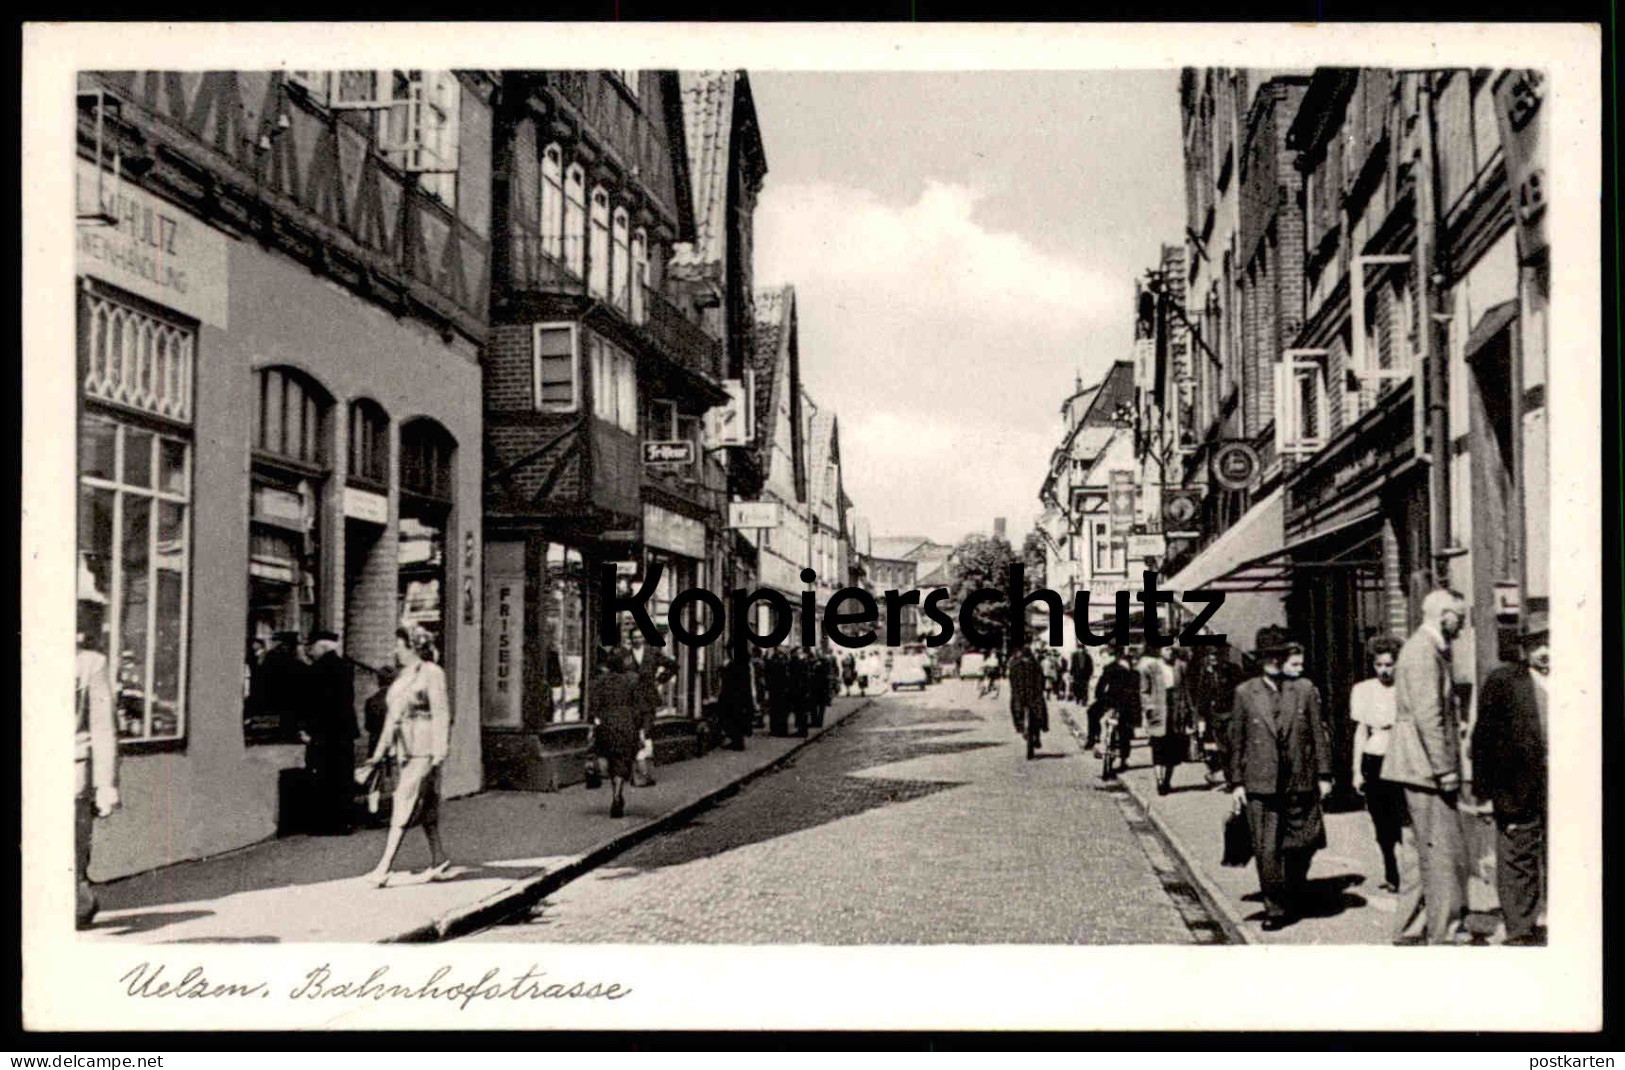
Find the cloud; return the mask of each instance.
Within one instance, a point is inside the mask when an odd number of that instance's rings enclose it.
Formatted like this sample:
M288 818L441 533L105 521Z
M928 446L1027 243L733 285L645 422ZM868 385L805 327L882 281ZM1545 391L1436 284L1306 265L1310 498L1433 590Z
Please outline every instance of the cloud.
M819 405L839 415L847 490L876 533L920 533L947 540L990 528L994 516L1005 516L1017 535L1040 509L1036 493L1061 430L1058 409L1079 374L1093 382L1126 347L1130 326L1131 280L1109 276L1079 256L1057 255L1022 233L996 230L977 219L990 206L986 194L965 186L929 180L912 204L892 204L865 190L827 183L769 186L756 213L755 271L759 286L791 283L797 289L802 381Z
M928 179L915 203L902 206L889 205L868 191L824 183L772 187L764 193L755 218L759 264L772 265L773 277L803 284L833 279L846 286L879 287L869 292L912 310L977 307L981 314L1007 321L1059 316L1074 320L1100 317L1122 304L1122 281L1108 278L1080 261L1047 253L1016 232L991 230L976 220L974 213L986 194L965 186Z

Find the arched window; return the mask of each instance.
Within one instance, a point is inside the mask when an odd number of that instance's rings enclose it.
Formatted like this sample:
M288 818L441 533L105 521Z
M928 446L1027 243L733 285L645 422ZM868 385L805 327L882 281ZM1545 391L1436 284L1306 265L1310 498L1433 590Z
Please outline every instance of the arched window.
M565 265L579 277L585 277L585 259L587 223L584 172L580 164L573 164L566 170L564 189L563 241Z
M556 260L562 259L564 224L563 216L564 200L562 161L562 150L558 144L549 144L543 152L541 172L541 192L539 230L544 254Z
M349 411L349 438L348 475L351 482L365 484L380 490L387 488L389 473L388 417L382 407L370 399L359 399L351 403Z
M456 441L446 429L432 419L420 418L402 425L400 436L400 495L397 585L401 624L408 627L421 626L435 636L436 649L444 651L444 621L447 605L447 536L453 504Z
M327 420L332 400L327 392L307 376L293 369L271 368L258 372L253 446L256 452L304 466L323 467L327 464Z
M613 249L611 266L613 280L612 303L629 316L631 312L630 295L632 275L629 244L629 218L625 207L617 207L613 214Z
M252 430L253 462L249 541L248 651L245 656L244 732L248 743L291 741L305 712L297 684L299 640L324 623L321 596L325 487L329 476L331 396L309 376L290 368L267 368L255 375L255 415Z
M601 186L595 186L592 192L590 208L590 240L588 252L588 288L591 295L607 301L610 295L609 253L610 240L609 227L609 199L607 191Z

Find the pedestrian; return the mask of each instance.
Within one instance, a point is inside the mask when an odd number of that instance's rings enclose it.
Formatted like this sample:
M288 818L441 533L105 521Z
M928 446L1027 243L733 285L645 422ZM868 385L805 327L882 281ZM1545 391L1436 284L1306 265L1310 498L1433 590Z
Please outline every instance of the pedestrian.
M624 788L633 778L637 756L647 740L654 713L646 682L628 651L621 648L610 648L605 651L603 662L604 673L596 679L592 702L595 751L605 762L611 787L610 818L621 818L625 813Z
M1228 773L1234 812L1246 812L1265 908L1264 931L1274 931L1293 923L1301 914L1307 875L1315 852L1327 844L1321 800L1331 789L1333 762L1330 739L1316 688L1302 676L1304 658L1302 646L1290 643L1257 651L1264 672L1238 687L1233 722L1234 744Z
M1487 676L1481 692L1471 746L1474 796L1492 804L1497 828L1496 855L1497 885L1508 945L1544 945L1547 939L1540 918L1544 911L1547 867L1546 844L1549 642L1547 614L1534 612L1520 635L1524 663L1499 666Z
M381 761L387 751L396 759L397 779L392 801L391 819L383 854L368 878L378 888L387 886L391 866L407 827L422 826L428 842L431 863L425 875L430 882L446 878L450 865L440 835L441 772L449 753L452 714L443 669L431 660L435 648L432 634L418 626L409 631L403 627L396 630L395 657L401 671L387 691L388 710L379 745L367 760L369 767Z
M1422 601L1422 623L1401 647L1395 666L1395 718L1382 768L1382 778L1402 785L1411 835L1411 849L1402 853L1400 893L1394 932L1395 944L1452 944L1468 942L1465 923L1468 864L1459 809L1461 766L1458 713L1454 695L1451 643L1462 631L1469 610L1463 596L1451 590L1433 590Z
M309 699L308 666L299 653L299 632L283 631L274 634L272 647L266 654L252 680L256 712L264 717L268 725L273 723L282 739L297 740L301 722Z
M1081 646L1071 651L1068 678L1071 701L1079 705L1086 705L1089 700L1089 688L1095 668L1092 656Z
M1142 715L1150 741L1158 795L1166 795L1171 791L1174 771L1188 756L1189 745L1186 734L1181 673L1176 660L1177 650L1171 644L1155 654L1148 653L1140 665L1140 691Z
M760 648L752 647L749 656L750 676L755 713L748 735L754 734L754 729L765 729L767 725L767 718L769 707L768 692L766 682L766 668L764 656Z
M815 700L814 691L816 683L809 652L804 648L796 648L792 654L789 673L791 712L794 722L794 734L798 737L807 737Z
M755 708L751 679L751 663L749 657L740 651L730 651L723 669L720 693L721 725L728 749L739 751L745 750L744 740L755 717Z
M1140 718L1140 678L1134 667L1134 648L1126 645L1111 648L1112 660L1104 669L1096 688L1096 701L1091 707L1089 737L1096 756L1101 757L1103 747L1117 746L1121 767L1126 768L1131 752L1133 731ZM1114 739L1101 740L1100 734L1104 713L1108 710L1114 711L1117 719Z
M998 650L993 650L988 653L984 665L985 694L998 699L1000 692L1000 682L1005 670L1002 658Z
M654 703L656 709L667 707L666 686L678 674L677 662L663 650L649 646L640 628L632 628L629 639L632 663L629 667L638 674L647 693L646 698ZM664 638L667 631L661 627L660 633Z
M823 700L818 711L815 727L823 727L827 709L840 692L840 670L838 662L833 653L826 650L819 655L822 668L822 692Z
M774 647L764 658L764 675L768 696L769 725L771 735L780 737L788 735L790 703L790 668L788 654L781 648Z
M75 670L76 693L75 766L75 820L76 930L90 929L99 907L88 877L95 819L108 817L121 804L117 784L117 729L108 658L100 647L104 636L101 622L106 598L97 591L82 587L78 607Z
M328 629L311 633L307 646L311 660L308 670L309 695L301 731L306 747L305 766L312 773L314 794L313 825L316 832L344 836L354 830L355 742L359 735L355 709L354 676L350 663L339 653L339 636Z
M1044 695L1053 696L1056 692L1058 668L1057 659L1052 652L1045 650L1037 653L1043 679Z
M1047 706L1044 689L1044 680L1035 641L1031 646L1018 646L1012 653L1009 663L1010 691L1010 706L1014 725L1017 732L1025 736L1028 760L1034 758L1041 742L1041 733L1048 730Z
M1391 636L1379 636L1370 642L1368 649L1373 676L1355 684L1351 690L1349 704L1350 717L1355 724L1353 785L1356 791L1363 791L1383 861L1384 879L1378 890L1397 894L1400 877L1396 851L1401 840L1405 813L1403 789L1397 784L1382 778L1382 768L1395 718L1394 687L1394 669L1401 644Z

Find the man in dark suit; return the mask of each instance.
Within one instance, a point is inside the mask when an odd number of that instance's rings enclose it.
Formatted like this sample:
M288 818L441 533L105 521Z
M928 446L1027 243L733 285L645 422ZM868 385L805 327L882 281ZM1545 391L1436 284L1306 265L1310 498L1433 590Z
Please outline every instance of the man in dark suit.
M1071 700L1081 705L1088 702L1089 688L1094 672L1094 661L1086 649L1080 647L1071 652L1068 676Z
M301 730L307 746L306 766L313 776L316 795L313 817L317 829L333 834L347 834L353 830L353 802L355 791L355 741L359 734L355 711L354 681L351 666L339 652L338 634L325 630L312 632L307 647L311 660L307 673L309 699Z
M1036 640L1029 646L1019 646L1013 651L1009 660L1010 704L1015 730L1026 737L1026 757L1032 760L1038 752L1042 733L1048 730L1047 705L1045 695L1045 682L1038 654L1048 649Z
M1290 643L1258 651L1264 674L1237 687L1231 727L1232 747L1227 778L1236 811L1246 810L1265 908L1264 931L1276 931L1300 917L1302 894L1314 853L1326 844L1321 799L1331 790L1333 762L1330 739L1316 688L1302 677L1304 658L1302 646Z
M1470 744L1474 795L1492 804L1497 826L1497 881L1508 945L1544 945L1544 933L1537 925L1546 885L1545 829L1547 778L1549 640L1546 613L1533 613L1521 638L1525 657L1522 664L1502 665L1489 674L1479 697L1477 719Z
M775 647L768 652L764 660L764 681L768 699L769 727L771 735L780 737L788 735L788 724L790 704L790 658L782 648Z

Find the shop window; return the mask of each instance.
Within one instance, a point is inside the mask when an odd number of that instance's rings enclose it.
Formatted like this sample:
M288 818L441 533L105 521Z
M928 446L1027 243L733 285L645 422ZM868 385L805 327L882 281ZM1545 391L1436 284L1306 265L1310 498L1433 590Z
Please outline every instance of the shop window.
M580 164L572 164L566 169L564 187L563 244L565 265L578 277L584 277L586 269L585 261L587 224L584 172Z
M272 368L257 372L250 510L248 628L250 648L245 655L244 738L251 743L291 740L303 702L297 682L299 640L321 624L322 503L328 477L330 397L314 380L291 368Z
M1093 573L1098 574L1124 574L1127 568L1126 541L1112 536L1109 520L1091 520L1090 524L1093 559Z
M637 435L639 430L637 398L636 362L631 356L598 336L589 332L587 336L593 377L594 412L597 417L616 426L630 434Z
M557 543L549 543L546 550L546 567L543 579L540 606L541 644L544 674L549 701L548 721L580 721L583 716L583 674L586 637L586 608L584 596L588 583L580 551Z
M443 651L448 529L453 502L455 439L433 419L417 419L402 426L400 453L400 502L398 574L400 621L404 627L422 627L434 636L436 650Z
M588 252L588 289L592 296L605 300L610 299L610 265L609 261L610 241L610 211L607 191L602 186L595 186L592 191L590 205L590 240Z
M631 241L631 261L632 273L630 298L631 316L634 322L642 324L647 320L645 292L649 284L649 268L647 234L643 227L633 229Z
M544 150L542 157L539 230L544 254L556 260L562 259L564 224L564 191L561 147L556 144L549 144Z
M114 679L117 732L123 741L171 741L185 738L190 565L191 415L196 329L87 282L80 305L78 343L84 402L79 422L77 596L82 607L97 607L83 642L107 655Z
M349 410L349 442L348 475L351 481L369 485L374 489L387 488L389 465L388 416L378 404L368 399L360 399L351 403Z
M545 323L535 325L533 336L534 365L533 370L533 395L537 411L564 413L576 412L579 408L581 388L577 350L578 325L574 323Z
M629 242L629 218L625 207L617 207L613 213L612 237L613 249L611 265L613 281L612 292L612 304L628 315L632 314L630 296L632 276Z

